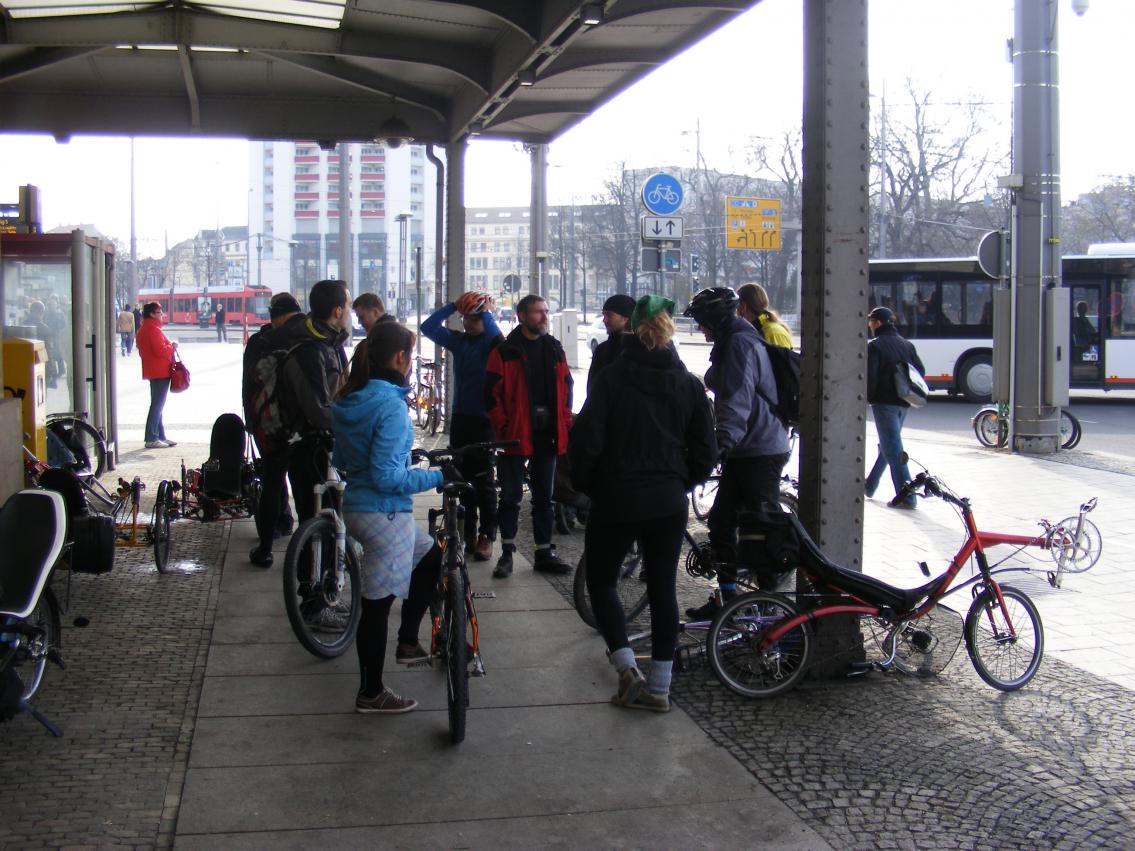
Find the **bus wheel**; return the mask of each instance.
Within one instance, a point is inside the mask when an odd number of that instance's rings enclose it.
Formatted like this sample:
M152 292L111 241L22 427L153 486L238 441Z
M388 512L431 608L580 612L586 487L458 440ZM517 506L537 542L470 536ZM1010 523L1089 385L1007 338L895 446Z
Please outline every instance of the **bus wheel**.
M956 382L958 390L963 394L967 402L975 404L981 404L988 403L992 399L993 372L990 354L975 354L966 359L960 367Z

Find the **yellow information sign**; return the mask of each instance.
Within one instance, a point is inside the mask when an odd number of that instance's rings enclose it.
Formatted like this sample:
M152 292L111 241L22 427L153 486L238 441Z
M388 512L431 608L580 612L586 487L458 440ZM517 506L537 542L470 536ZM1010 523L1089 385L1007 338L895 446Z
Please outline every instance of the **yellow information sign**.
M735 197L727 197L725 213L726 225L726 245L728 249L749 250L779 250L781 246L781 201L774 199Z

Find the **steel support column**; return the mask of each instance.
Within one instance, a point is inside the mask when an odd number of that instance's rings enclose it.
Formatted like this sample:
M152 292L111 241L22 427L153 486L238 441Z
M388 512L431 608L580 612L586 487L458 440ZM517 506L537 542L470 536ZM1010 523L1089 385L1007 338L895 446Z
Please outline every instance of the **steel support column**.
M1013 291L1014 305L1013 381L1011 390L1013 449L1027 453L1053 453L1059 449L1059 405L1067 401L1068 323L1056 321L1055 303L1046 301L1046 291L1055 290L1049 298L1067 294L1060 292L1061 259L1058 220L1060 206L1058 132L1057 0L1016 0L1013 51L1014 79L1014 121L1013 144L1014 172L1022 178L1014 199ZM1059 351L1060 360L1045 355L1046 350ZM1045 374L1062 368L1063 376Z
M453 302L464 291L465 271L465 243L466 213L464 197L464 178L466 142L463 140L446 144L446 160L448 168L447 207L448 222L446 233L447 282L445 302Z
M829 557L849 567L862 567L866 392L866 310L868 295L868 141L867 0L806 0L804 40L803 206L802 415L800 514L803 522Z
M547 255L546 246L547 206L546 192L547 172L547 146L542 144L530 146L531 168L530 244L529 249L529 292L538 294L546 300L543 265Z

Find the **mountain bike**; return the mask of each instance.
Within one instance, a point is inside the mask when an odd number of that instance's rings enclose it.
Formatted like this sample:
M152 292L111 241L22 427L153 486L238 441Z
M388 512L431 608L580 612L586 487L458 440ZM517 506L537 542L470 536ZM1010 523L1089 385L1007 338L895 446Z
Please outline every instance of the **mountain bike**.
M852 663L852 673L893 668L905 673L926 676L937 674L950 662L964 637L967 652L978 675L992 687L1009 692L1025 686L1040 668L1045 640L1040 615L1025 592L999 582L999 575L1030 569L990 562L986 550L999 545L1048 549L1056 560L1070 556L1089 566L1097 561L1102 543L1097 537L1078 541L1064 525L1041 521L1042 533L1030 536L978 530L969 500L954 494L939 479L923 471L900 490L899 500L915 495L942 499L958 511L967 535L943 574L914 589L900 588L829 561L792 514L767 519L790 529L799 544L797 582L804 590L794 593L751 592L732 599L716 614L705 641L710 663L720 682L745 697L772 697L796 686L811 667L841 654L854 653L855 647L827 648L829 655L823 658L813 642L813 632L832 615L850 615L858 618L862 632L874 641L883 659ZM965 618L940 602L965 587L972 592ZM960 570L973 559L977 574L955 585ZM919 566L929 578L929 569L924 561Z
M970 419L977 439L983 446L1001 448L1005 447L1008 441L1010 411L1007 403L995 403L984 407ZM1066 409L1061 409L1059 430L1062 449L1074 449L1082 438L1082 426L1078 418Z
M0 563L0 721L6 721L26 711L54 736L61 737L62 731L31 704L43 682L48 661L63 667L60 651L62 636L60 606L50 586L51 577L66 548L67 515L62 495L52 490L24 490L11 496L0 511L0 543L6 555Z
M345 484L330 462L330 441L324 440L321 445L327 459L322 481L314 486L315 514L299 525L288 544L282 574L285 608L293 631L303 647L317 657L328 659L342 655L353 643L362 610L362 582L356 544L349 539L342 513L342 503Z
M486 674L480 651L478 621L464 553L463 525L464 509L460 504L460 495L473 492L473 486L467 482L451 481L438 486L443 499L441 507L429 510L429 528L442 553L442 571L431 607L431 657L445 659L448 717L451 743L458 744L465 739L467 709L469 704L468 681L470 676L480 677ZM459 449L450 447L429 451L415 450L415 460L422 457L428 459L430 466L445 466L469 454L492 453L518 445L517 441L473 443Z

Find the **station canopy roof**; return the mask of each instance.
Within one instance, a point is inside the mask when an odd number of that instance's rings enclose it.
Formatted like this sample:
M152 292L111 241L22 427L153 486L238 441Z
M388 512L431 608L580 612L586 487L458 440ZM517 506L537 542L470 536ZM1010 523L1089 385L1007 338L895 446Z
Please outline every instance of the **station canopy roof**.
M753 6L759 0L610 0L589 4L574 0L212 0L150 3L119 0L0 0L0 132L45 132L62 139L75 134L242 137L257 139L359 140L405 138L442 144L472 135L537 143L550 141L654 69Z

